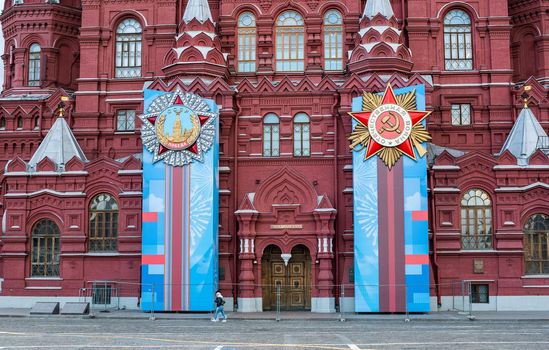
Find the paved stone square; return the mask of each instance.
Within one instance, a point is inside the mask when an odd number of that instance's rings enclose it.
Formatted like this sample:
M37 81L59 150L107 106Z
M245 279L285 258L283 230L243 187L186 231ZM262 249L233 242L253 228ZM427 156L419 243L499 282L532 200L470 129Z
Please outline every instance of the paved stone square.
M285 320L278 322L271 320L257 320L231 319L226 323L216 323L203 319L164 319L153 321L141 319L86 319L78 317L0 317L0 349L204 349L215 350L258 349L324 349L329 350L360 349L549 349L549 324L546 320L530 321L478 320L473 322L466 320L439 320L419 321L351 319L346 322L334 320Z

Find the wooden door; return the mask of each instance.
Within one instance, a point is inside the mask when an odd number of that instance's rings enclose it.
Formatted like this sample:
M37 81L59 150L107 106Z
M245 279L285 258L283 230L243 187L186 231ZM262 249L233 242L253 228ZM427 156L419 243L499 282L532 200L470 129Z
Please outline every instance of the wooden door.
M280 297L279 301L281 310L310 310L311 306L311 286L310 279L311 263L307 248L299 246L292 250L292 257L286 266L280 255L280 249L274 245L272 249L266 249L262 262L263 305L263 310L276 310L277 302L277 286L280 286Z

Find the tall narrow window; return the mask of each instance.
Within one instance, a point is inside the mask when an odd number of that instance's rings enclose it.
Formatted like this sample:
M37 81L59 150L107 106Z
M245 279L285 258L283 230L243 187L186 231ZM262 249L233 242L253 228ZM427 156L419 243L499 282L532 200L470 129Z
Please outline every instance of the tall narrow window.
M549 216L542 214L536 214L531 216L524 227L524 247L525 273L528 275L544 275L549 274Z
M310 156L310 120L308 115L304 113L298 113L294 118L294 156L299 157L306 156Z
M0 119L0 130L5 130L6 126L6 118L3 116L1 116Z
M41 51L41 47L36 43L31 45L29 49L28 80L28 86L40 86L40 69Z
M37 116L35 116L33 120L33 128L34 130L38 130L39 128L39 117Z
M479 189L471 189L463 197L461 203L461 223L462 249L469 250L492 249L492 215L491 200L487 193Z
M329 10L324 17L324 62L325 70L343 70L343 29L342 25L343 23L341 13L336 10Z
M135 110L118 110L117 113L117 131L134 131L135 129Z
M276 24L276 71L304 71L304 22L300 14L294 11L284 11L278 18Z
M445 69L454 71L471 70L473 69L473 60L472 39L471 20L468 14L462 10L456 9L448 12L444 19L444 35L445 57Z
M263 141L264 145L263 148L263 155L266 157L272 157L279 156L279 118L275 114L271 113L265 116L263 123L264 123L263 130Z
M43 219L34 225L32 232L31 272L31 276L36 277L54 277L59 276L60 238L60 231L57 225L52 221L48 219Z
M115 76L118 78L126 78L141 77L142 29L140 23L131 17L122 21L118 26L116 32L116 67Z
M104 193L96 196L92 201L90 205L89 222L89 250L93 252L108 252L117 251L118 208L118 205L115 199L109 194Z
M246 12L239 15L238 26L238 72L256 72L256 20L254 15L250 12Z
M23 118L20 116L18 116L17 119L17 130L19 130L23 129Z

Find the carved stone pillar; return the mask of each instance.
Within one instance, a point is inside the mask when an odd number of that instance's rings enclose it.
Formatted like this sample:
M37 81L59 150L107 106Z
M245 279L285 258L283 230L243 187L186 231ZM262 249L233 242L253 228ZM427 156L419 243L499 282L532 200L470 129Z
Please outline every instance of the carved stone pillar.
M258 212L254 207L247 194L239 208L235 213L239 223L238 237L240 241L240 251L239 255L240 265L240 271L238 281L239 285L238 306L238 311L245 312L255 312L262 311L261 302L261 297L256 298L255 293L255 287L260 281L260 276L254 276L254 272L255 248L255 226L258 216Z
M327 196L324 194L318 206L313 212L316 223L317 245L317 259L319 262L317 280L318 295L312 299L312 312L335 312L335 301L334 294L335 288L337 288L333 273L333 258L334 260L333 248L334 234L335 236L334 223L336 214L336 210L329 201Z

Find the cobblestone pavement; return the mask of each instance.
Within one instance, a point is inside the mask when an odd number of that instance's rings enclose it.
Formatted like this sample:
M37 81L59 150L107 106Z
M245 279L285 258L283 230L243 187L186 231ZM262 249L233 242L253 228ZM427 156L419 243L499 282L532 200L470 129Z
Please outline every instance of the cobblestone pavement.
M277 349L313 349L340 350L347 349L471 349L549 349L549 322L545 321L443 321L415 321L407 322L392 320L381 321L363 320L349 320L345 323L334 320L289 320L278 322L267 320L230 320L226 323L215 323L208 320L138 320L29 317L23 318L0 318L0 349L197 349L219 350L254 349L266 350Z

